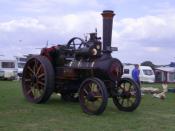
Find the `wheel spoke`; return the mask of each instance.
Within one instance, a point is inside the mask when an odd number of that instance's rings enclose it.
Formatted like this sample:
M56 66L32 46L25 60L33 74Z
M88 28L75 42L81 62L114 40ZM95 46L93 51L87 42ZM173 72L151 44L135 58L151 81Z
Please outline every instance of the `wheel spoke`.
M36 89L32 86L30 89L33 96L34 96L35 90ZM30 94L30 93L29 92L29 94Z
M125 83L125 92L130 90L129 89L128 83Z
M34 61L34 65L33 68L34 74L36 74L37 62L36 58Z
M44 76L44 73L42 73L37 77L40 78Z
M92 84L91 82L88 86L90 89L91 92L92 90Z
M42 85L43 86L44 86L44 82L38 81L38 84Z
M86 105L88 102L87 98L85 96L84 101Z
M38 73L39 73L42 66L40 64L36 72L36 75L38 75Z
M88 101L88 106L87 106L89 110L94 111L95 111L99 108L100 104L101 103L97 103L94 101L95 102Z
M34 99L37 99L39 97L38 94L38 89L34 89Z
M125 90L125 85L126 83L124 81L123 86L124 84L124 88Z
M88 94L88 92L85 88L83 89L87 96Z
M97 86L95 83L91 83L89 86L92 92L97 92L98 91Z
M130 100L128 97L127 101L127 105L129 108L130 104L128 103L130 103L129 99Z
M121 105L125 104L124 103L124 99L121 99Z
M94 96L94 98L104 98L101 96Z
M28 66L27 69L29 69L30 72L34 74L35 74L33 70L32 70L30 66Z
M130 82L129 91L130 92L132 88L132 84Z
M97 86L94 82L93 84L93 90L94 92L98 92Z
M124 84L123 82L120 86L121 89L124 89Z
M134 91L130 91L131 97L135 97L136 96L136 92Z
M98 97L96 102L98 102L102 103L103 99L103 97L99 98Z
M29 95L32 91L31 87L27 92L27 95Z
M131 104L132 105L135 101L136 100L132 101L132 99L128 99Z
M27 82L31 82L31 79L27 79L27 78L23 81Z
M39 92L40 96L43 94L44 90L42 89L40 89Z
M34 93L33 96L34 94L34 99L36 99L40 97L41 97L41 96L43 92L43 90L39 89L34 89Z
M97 110L99 108L99 104L95 102L92 102L92 106L94 110Z

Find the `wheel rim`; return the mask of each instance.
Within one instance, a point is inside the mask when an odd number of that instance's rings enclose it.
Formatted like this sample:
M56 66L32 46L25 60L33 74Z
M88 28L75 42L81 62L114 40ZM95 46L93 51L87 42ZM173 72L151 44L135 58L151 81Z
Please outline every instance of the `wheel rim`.
M93 81L90 80L86 82L83 86L84 87L80 89L80 100L82 104L85 111L85 112L89 113L93 113L98 112L98 111L102 105L104 101L103 99L104 95L102 90L101 89L99 84Z
M23 85L24 93L27 98L29 98L29 100L34 101L41 99L45 91L45 88L46 84L45 86L46 81L45 74L45 70L41 62L38 60L34 58L29 61L28 62L25 67L23 75Z
M123 81L117 89L118 95L116 96L117 98L118 103L123 107L128 108L134 105L137 99L138 95L138 94L137 90L133 84L128 81Z

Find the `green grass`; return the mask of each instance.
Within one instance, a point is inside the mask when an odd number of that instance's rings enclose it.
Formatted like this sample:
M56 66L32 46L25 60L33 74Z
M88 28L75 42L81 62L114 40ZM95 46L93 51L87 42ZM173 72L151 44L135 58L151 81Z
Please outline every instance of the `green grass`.
M145 84L141 84L142 87L153 87L162 89L162 84L156 83L152 84L146 83ZM175 88L175 84L173 83L169 83L168 86L168 88Z
M114 105L110 99L108 105L103 115L97 116L91 116L83 113L78 103L65 102L61 101L59 97L54 94L49 101L45 104L33 104L26 101L21 91L21 86L19 82L5 81L0 81L0 131L41 131L39 130L48 131L109 131L167 131L175 131L175 94L169 92L166 100L161 100L154 98L150 95L146 95L142 97L142 102L138 109L131 113L119 111ZM159 84L155 84L155 86L162 86ZM145 86L153 86L147 84ZM173 84L170 86L175 87Z

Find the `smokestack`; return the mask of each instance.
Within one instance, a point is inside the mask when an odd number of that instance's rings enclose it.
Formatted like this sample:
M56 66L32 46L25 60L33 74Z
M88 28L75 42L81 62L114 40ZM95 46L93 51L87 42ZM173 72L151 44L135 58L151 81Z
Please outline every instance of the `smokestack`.
M113 18L115 14L114 13L112 10L104 10L102 14L101 14L103 18L103 47L104 53L110 54L111 53L110 49L111 51L111 46L112 32Z

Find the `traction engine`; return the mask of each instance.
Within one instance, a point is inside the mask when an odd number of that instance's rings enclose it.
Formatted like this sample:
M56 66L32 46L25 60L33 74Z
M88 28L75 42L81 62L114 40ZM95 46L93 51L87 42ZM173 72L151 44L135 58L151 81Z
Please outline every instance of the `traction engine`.
M121 78L123 71L123 66L121 62L117 58L113 58L111 55L112 52L117 50L117 48L111 47L112 29L113 20L114 12L109 10L105 10L102 14L103 20L103 43L101 42L101 38L97 36L97 32L91 33L89 39L87 40L77 37L70 39L67 44L54 46L47 48L42 48L40 55L34 55L30 57L25 65L23 72L22 81L22 85L23 93L27 100L33 103L45 103L50 97L54 93L60 93L63 100L68 101L79 101L81 107L84 112L88 114L97 115L103 113L107 105L108 98L112 98L114 103L119 110L124 111L130 112L135 110L139 106L141 99L141 94L139 86L131 79Z

